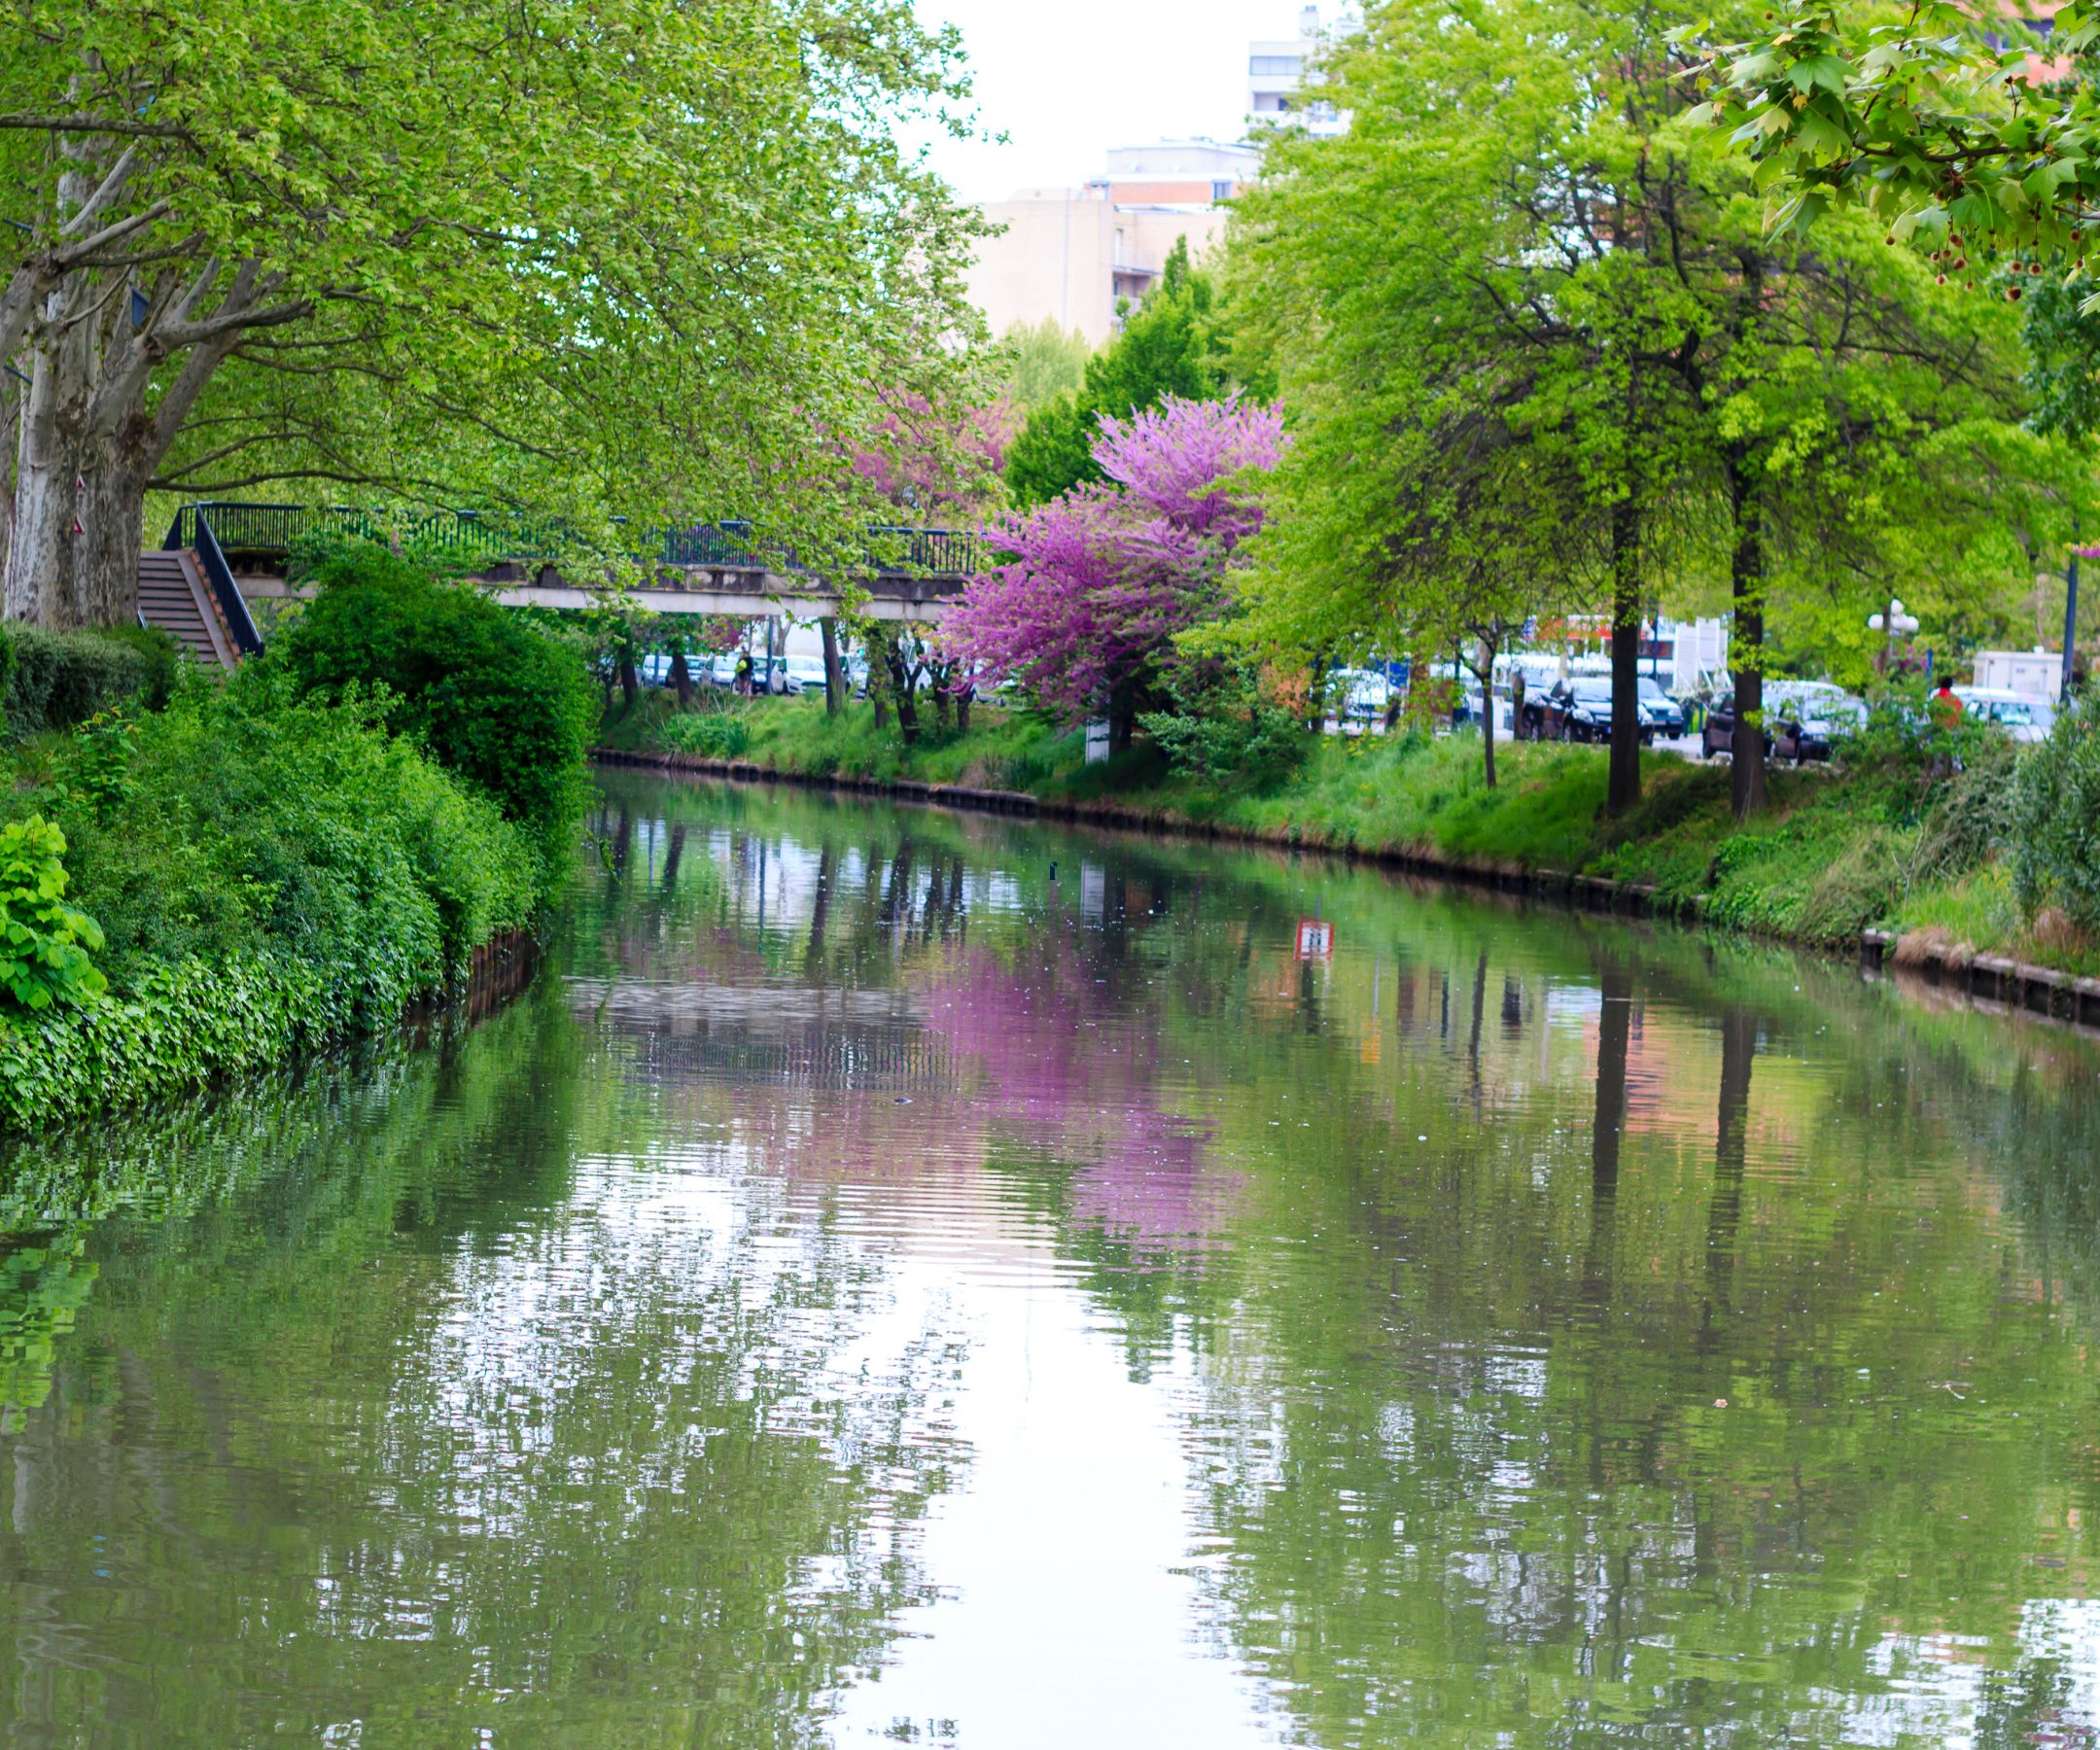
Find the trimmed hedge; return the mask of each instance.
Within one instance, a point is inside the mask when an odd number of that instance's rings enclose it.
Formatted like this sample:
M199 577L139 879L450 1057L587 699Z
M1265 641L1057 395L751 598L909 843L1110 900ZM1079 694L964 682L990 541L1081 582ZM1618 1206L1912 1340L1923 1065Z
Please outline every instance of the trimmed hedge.
M13 658L6 673L5 714L8 732L17 739L72 727L112 706L133 698L153 709L164 706L174 690L182 659L179 648L166 635L141 627L57 632L24 623L6 628Z

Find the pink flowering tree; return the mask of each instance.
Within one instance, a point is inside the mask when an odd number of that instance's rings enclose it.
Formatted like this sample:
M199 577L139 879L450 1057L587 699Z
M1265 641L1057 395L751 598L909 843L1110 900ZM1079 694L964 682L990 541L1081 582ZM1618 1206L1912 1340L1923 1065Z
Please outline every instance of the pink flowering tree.
M1108 479L1075 487L1048 505L994 523L989 540L1012 556L1008 563L972 578L942 631L943 645L987 676L1013 678L1046 709L1071 721L1105 715L1114 746L1127 746L1136 716L1155 700L1179 633L1221 612L1234 554L1263 520L1258 476L1278 464L1286 441L1278 410L1237 401L1195 402L1172 399L1128 420L1103 418L1093 453Z
M886 396L883 415L864 439L851 447L854 472L893 508L899 520L922 526L971 525L979 519L998 497L998 478L1017 428L1017 415L1003 400L987 405L938 405L914 391Z

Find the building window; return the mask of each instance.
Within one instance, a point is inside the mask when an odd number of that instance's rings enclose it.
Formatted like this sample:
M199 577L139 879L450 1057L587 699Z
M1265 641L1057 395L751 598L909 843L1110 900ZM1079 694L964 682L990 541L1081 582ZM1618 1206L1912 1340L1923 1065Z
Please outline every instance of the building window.
M1213 201L1221 202L1233 198L1234 185L1229 181L1213 181L1211 186Z
M1303 65L1301 57L1290 55L1256 55L1249 56L1249 76L1298 76L1302 73Z

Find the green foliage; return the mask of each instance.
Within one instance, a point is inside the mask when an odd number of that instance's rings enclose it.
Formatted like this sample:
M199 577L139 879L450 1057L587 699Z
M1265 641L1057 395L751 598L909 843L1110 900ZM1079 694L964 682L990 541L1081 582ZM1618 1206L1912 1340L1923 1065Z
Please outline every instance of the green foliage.
M1771 227L1805 229L1835 209L1863 206L1893 242L1929 248L1952 275L1982 277L1986 247L2004 246L2022 262L2080 249L2100 186L2100 127L2087 80L2076 78L2040 93L2026 91L2027 42L1998 34L1999 16L1954 0L1915 0L1899 10L1802 0L1765 13L1761 35L1721 49L1722 84L1693 120L1722 131L1758 165L1760 188L1769 191ZM2100 39L2100 19L2083 0L2054 8L2049 54L2073 55Z
M109 556L157 472L210 497L243 477L369 482L425 500L530 505L594 520L768 514L790 526L803 552L865 526L865 508L812 432L864 430L881 395L949 368L924 336L971 331L962 270L983 225L895 130L955 123L968 88L953 28L921 26L897 0L779 0L714 8L671 0L581 0L545 21L497 0L458 0L426 17L386 0L185 0L179 52L155 7L36 8L0 59L0 112L38 120L0 138L0 216L9 238L0 356L58 382L41 423L9 402L4 436L70 505L74 460L108 445L128 484L72 550ZM71 251L88 213L122 250ZM57 563L33 580L57 595ZM86 76L118 106L88 101Z
M1224 783L1239 783L1258 788L1274 784L1298 767L1310 750L1311 736L1297 716L1279 706L1251 682L1221 682L1206 687L1177 687L1173 710L1142 715L1138 719L1175 774Z
M2013 795L2013 869L2018 898L2030 918L2047 905L2059 905L2080 929L2100 933L2100 689L2087 689L2077 710L2060 716L2048 742L2031 751L2022 763Z
M29 1024L0 1023L0 1134L45 1130L87 1113L115 1110L278 1064L299 1046L329 1038L330 1003L319 972L283 957L238 957L207 963L193 959L154 970L132 994L45 1012Z
M64 767L68 784L83 797L97 820L106 821L138 791L130 770L138 748L133 720L120 709L100 713L77 729Z
M752 735L747 714L726 711L702 714L678 714L661 722L658 733L665 750L721 759L740 758L750 747Z
M99 916L101 931L73 914L30 920L48 937L67 928L100 959L98 968L67 956L78 1002L18 998L42 1012L0 1027L0 1128L20 1129L117 1106L278 1062L294 1049L376 1032L467 972L475 946L531 923L547 870L524 829L505 820L496 802L387 731L369 702L294 698L285 676L251 666L223 688L186 689L167 710L125 724L122 781L94 788L84 780L115 727L105 722L74 749L62 779L18 806L60 810L67 834L33 813L0 830L0 846L25 846L15 892L45 894L63 851L77 895ZM23 903L9 898L10 937Z
M267 662L290 676L297 689L336 699L383 688L397 700L390 720L396 730L421 740L439 762L498 798L509 818L557 830L580 811L584 766L597 708L588 675L573 649L470 587L435 581L425 566L371 542L341 544L317 555L312 574L322 592L271 646Z
M91 963L90 955L104 948L103 930L93 919L64 903L69 877L62 860L68 844L60 827L35 815L0 827L0 993L11 1006L34 1012L101 996L107 989L107 977Z
M1855 794L1896 824L1916 825L1925 820L1953 775L1973 766L2002 770L2003 732L1991 724L1936 700L1922 677L1901 677L1872 698L1866 717L1855 728L1838 738L1836 755L1852 778Z
M1970 751L1961 769L1942 785L1923 822L1908 876L1913 886L1959 881L2014 841L2016 829L2015 797L2017 793L2018 751L2009 738L1989 735Z
M134 699L154 708L164 704L175 688L182 659L165 637L140 628L60 632L18 623L9 628L14 660L6 678L7 732L18 739L80 724L112 706Z
M1034 325L1015 325L999 342L1002 383L1007 401L1022 414L1031 414L1062 396L1076 395L1084 383L1085 368L1094 351L1082 334L1063 329L1051 318Z
M1005 475L1011 495L1022 508L1047 503L1079 482L1104 477L1091 451L1102 414L1122 418L1159 405L1169 396L1202 402L1217 395L1224 381L1213 319L1214 292L1209 276L1191 267L1185 238L1172 251L1159 287L1130 314L1120 334L1084 364L1084 381L1075 392L1058 396L1035 410L1007 452Z

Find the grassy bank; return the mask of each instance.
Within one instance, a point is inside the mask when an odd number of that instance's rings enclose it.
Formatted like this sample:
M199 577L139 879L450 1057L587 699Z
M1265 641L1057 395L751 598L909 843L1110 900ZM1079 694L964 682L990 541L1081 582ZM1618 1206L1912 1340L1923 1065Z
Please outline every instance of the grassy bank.
M1846 771L1773 769L1770 810L1739 827L1732 818L1729 770L1658 753L1644 759L1644 802L1624 820L1606 820L1603 750L1554 745L1503 747L1499 787L1487 788L1477 738L1320 738L1294 770L1260 781L1208 779L1176 772L1145 744L1111 761L1087 767L1080 737L1023 713L982 712L969 734L930 733L907 749L893 726L879 731L865 703L828 719L818 700L773 700L736 714L745 737L737 757L782 773L1027 790L1048 801L1111 800L1173 824L1221 828L1313 846L1373 854L1412 854L1524 871L1555 869L1654 886L1662 903L1730 927L1812 945L1844 945L1873 927L1908 935L1912 948L1947 942L2078 973L2100 972L2100 944L2051 908L2027 917L2004 853L2012 751L1981 747L1952 778L1867 760ZM628 752L660 752L685 740L668 694L647 694L633 712L616 705L602 728L601 745Z

